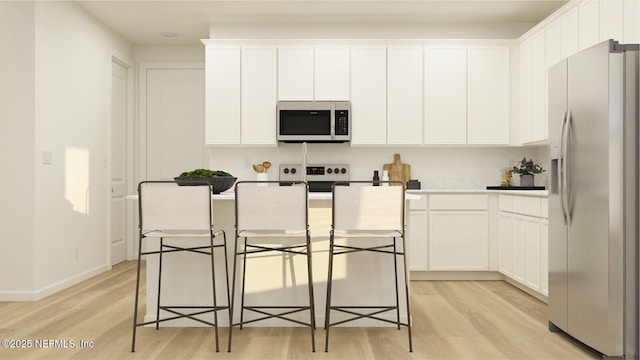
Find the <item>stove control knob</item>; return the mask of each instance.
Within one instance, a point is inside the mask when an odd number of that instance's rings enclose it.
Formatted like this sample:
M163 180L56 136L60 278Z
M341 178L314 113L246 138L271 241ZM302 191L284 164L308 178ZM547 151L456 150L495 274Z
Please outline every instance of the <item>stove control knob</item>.
M334 171L330 168L328 168L327 171L328 174L330 174Z
M335 175L336 173L337 175L340 171L340 169L336 168L334 170Z
M297 172L295 168L292 168L291 170L291 174L295 174Z
M342 168L341 171L342 174L346 174L347 170L346 168Z
M283 171L284 174L288 174L289 173L289 169L288 168L284 168Z

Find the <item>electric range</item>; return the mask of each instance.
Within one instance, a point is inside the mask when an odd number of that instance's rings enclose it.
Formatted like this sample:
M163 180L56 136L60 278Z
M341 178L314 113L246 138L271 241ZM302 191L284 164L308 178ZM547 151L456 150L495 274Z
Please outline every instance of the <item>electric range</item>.
M332 184L338 181L350 181L350 174L349 165L345 164L308 164L304 172L302 164L281 164L279 168L279 181L303 181L303 176L306 175L306 180L309 186L309 192L330 192Z

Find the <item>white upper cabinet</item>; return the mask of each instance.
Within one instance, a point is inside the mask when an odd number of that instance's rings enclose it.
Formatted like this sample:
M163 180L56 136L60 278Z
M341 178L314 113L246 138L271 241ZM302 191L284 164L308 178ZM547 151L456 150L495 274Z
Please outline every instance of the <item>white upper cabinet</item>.
M578 52L579 50L579 11L578 7L574 7L561 17L561 59L566 58Z
M467 74L468 78L467 99L467 143L472 144L510 144L510 112L509 93L510 73L509 46L496 46L494 47L468 47L468 53Z
M558 62L563 58L562 53L562 19L557 19L546 27L546 59L547 69L552 66Z
M640 2L637 0L624 0L624 42L627 43L637 44L640 43Z
M388 114L388 144L399 145L411 144L415 145L422 144L423 100L423 63L422 59L423 47L388 47L388 54L387 108Z
M579 49L582 50L598 43L600 38L599 35L599 2L596 0L588 0L580 3L579 6Z
M625 42L624 37L624 4L623 0L600 0L600 23L599 21L600 28L600 42L609 39L613 39L622 43Z
M240 101L241 97L240 88L240 46L221 46L219 47L206 47L205 91L206 95L206 144L240 144Z
M519 61L520 83L519 81L520 91L519 117L520 123L520 141L523 143L527 143L532 141L531 124L531 109L532 105L531 101L532 85L532 61L531 38L526 38L519 46Z
M276 145L276 109L275 111L277 86L276 79L276 47L242 47L241 85L242 113L241 139L243 144Z
M350 71L351 91L351 97L352 145L367 145L386 144L387 138L387 56L386 47L381 46L377 47L351 47L351 67Z
M467 70L466 47L426 47L424 51L424 140L425 144L466 144L467 102Z
M314 48L311 46L292 46L290 47L278 47L278 100L314 100Z
M546 79L547 75L546 52L546 37L544 29L532 36L531 47L532 78L531 81L532 85L531 90L531 141L540 141L546 139L547 120L546 99L547 90Z
M314 77L315 91L314 96L315 100L349 100L349 48L345 46L341 47L315 47L315 65Z

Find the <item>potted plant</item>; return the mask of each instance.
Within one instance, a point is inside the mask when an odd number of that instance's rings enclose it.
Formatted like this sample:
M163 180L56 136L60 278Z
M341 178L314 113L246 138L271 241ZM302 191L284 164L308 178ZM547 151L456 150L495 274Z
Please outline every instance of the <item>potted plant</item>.
M533 159L527 159L526 157L522 157L524 158L513 167L512 172L520 174L520 185L524 187L534 187L534 175L539 174L545 171L539 163L534 163Z

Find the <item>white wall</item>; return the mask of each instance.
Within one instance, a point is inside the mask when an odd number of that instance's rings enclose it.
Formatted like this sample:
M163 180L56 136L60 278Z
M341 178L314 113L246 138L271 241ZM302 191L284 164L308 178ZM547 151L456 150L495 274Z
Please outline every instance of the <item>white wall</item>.
M34 5L30 2L0 2L0 40L3 50L0 60L0 162L3 175L0 179L0 273L0 293L10 294L20 294L34 290L35 281L34 254L35 244L35 173L34 104L35 100L34 49Z
M536 161L544 164L547 160L539 156L537 148L513 147L489 148L441 148L435 147L413 148L396 148L392 147L370 148L350 147L346 144L308 144L308 163L345 163L350 165L351 173L351 180L371 180L374 170L382 171L382 165L393 162L394 153L400 153L402 162L411 165L412 178L420 180L423 189L482 189L489 185L500 185L501 170L506 167L511 167L524 156L531 157ZM270 180L278 180L278 165L287 163L302 164L302 144L281 144L277 147L267 148L210 148L210 168L228 171L240 180L255 180L255 174L250 165L269 161L274 165L269 171ZM536 185L546 185L546 175L536 178Z
M8 41L10 51L3 51L3 58L15 49L22 50L18 69L25 73L23 80L16 83L33 84L15 101L24 103L23 125L11 126L9 133L19 131L22 136L8 141L10 154L31 167L31 172L17 167L16 174L22 189L31 188L26 195L21 191L15 191L17 184L5 185L2 189L11 189L20 198L12 202L20 211L14 224L27 236L26 243L31 245L10 245L9 255L24 256L25 273L33 273L32 280L28 285L0 282L0 299L10 297L27 300L40 298L109 268L107 239L108 173L106 166L108 143L112 49L128 57L131 53L131 46L90 17L71 2L27 2L32 8L31 13L25 12L23 18L9 19L9 24L19 24L25 28L20 34L13 34L15 40ZM41 162L44 150L52 153L52 165L45 165ZM19 209L25 200L30 201L30 209ZM3 274L15 274L18 270L11 266ZM4 268L17 260L0 264ZM18 139L26 145L14 145ZM25 45L31 44L32 49L23 49Z

